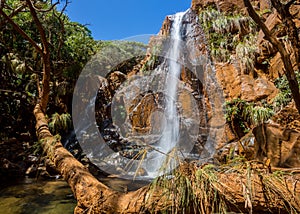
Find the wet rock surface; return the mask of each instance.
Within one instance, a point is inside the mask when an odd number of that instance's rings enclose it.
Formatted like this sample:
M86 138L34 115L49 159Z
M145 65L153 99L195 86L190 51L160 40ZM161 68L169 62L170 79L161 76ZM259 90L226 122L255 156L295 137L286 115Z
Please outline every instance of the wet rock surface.
M96 119L102 136L107 145L114 151L127 158L139 158L138 153L145 148L149 149L159 141L162 130L161 124L164 119L165 98L163 93L164 81L167 71L165 61L162 57L170 44L167 37L172 21L172 17L167 17L158 36L151 39L149 48L145 58L128 73L116 71L111 72L107 79L101 80L96 102ZM176 103L177 109L180 115L182 136L178 144L186 144L191 143L196 144L192 150L193 155L200 155L202 152L205 157L211 156L213 151L209 151L225 138L223 129L224 123L224 113L222 109L223 98L223 94L215 76L215 71L211 64L205 40L205 36L200 26L197 22L197 13L190 10L186 12L180 31L183 42L182 46L183 54L179 61L182 66L180 77L180 86L178 90L178 102ZM146 67L153 69L153 65L158 66L158 70L143 71L136 69ZM155 57L155 61L150 67L146 64ZM160 47L161 53L153 51ZM208 139L210 140L211 146L206 145ZM123 67L117 66L120 71Z

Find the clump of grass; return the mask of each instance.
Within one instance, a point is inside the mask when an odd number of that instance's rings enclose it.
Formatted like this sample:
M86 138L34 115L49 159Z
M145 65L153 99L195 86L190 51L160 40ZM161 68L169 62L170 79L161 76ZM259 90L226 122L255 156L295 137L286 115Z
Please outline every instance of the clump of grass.
M275 114L274 110L271 105L266 104L262 104L258 105L258 104L252 102L248 102L244 100L238 98L226 102L225 105L226 112L225 117L227 122L232 123L237 120L241 129L245 133L247 133L251 127L260 125L269 119Z
M71 115L67 113L60 114L56 113L52 115L50 119L49 126L50 131L54 134L62 133L63 132L67 132L72 126L72 124Z
M245 73L248 73L255 69L254 68L254 67L256 55L258 48L257 43L256 45L257 40L256 39L256 35L252 34L248 34L250 35L245 36L243 40L238 43L236 47L236 56L240 61Z
M275 110L278 111L282 109L291 102L292 98L291 94L287 92L283 91L279 92L273 100L273 105Z
M287 105L292 101L292 95L289 86L288 81L285 75L283 75L283 76L276 79L274 83L275 83L275 85L280 91L273 100L273 106L276 112L280 110ZM298 83L299 85L300 83L300 72L298 71L295 72Z
M300 208L299 197L297 200L296 195L296 190L295 188L291 188L292 186L289 187L286 181L286 176L291 174L287 174L284 172L280 171L276 171L272 173L264 174L260 173L259 175L261 183L262 183L264 196L266 200L270 207L276 207L278 206L277 202L279 201L283 201L285 208L285 210L289 213L295 214L300 212Z
M227 207L225 199L221 193L220 195L220 184L218 183L218 179L216 175L217 171L216 167L212 165L207 165L201 168L197 168L196 165L186 163L182 163L177 171L176 169L172 174L160 176L153 181L148 190L149 195L145 200L146 207L151 207L152 212L155 213L159 211L161 213L226 213ZM153 198L152 195L156 195L159 190L161 198ZM230 200L229 196L226 200Z
M246 68L246 72L253 70L254 66L255 53L257 48L255 43L256 41L257 28L256 25L250 17L239 14L226 14L222 12L211 6L210 6L200 11L199 17L199 21L204 31L207 35L212 57L216 60L220 62L229 62L232 58L231 54L235 54L237 59L241 62L242 66Z
M249 121L252 125L256 126L263 123L273 116L274 114L274 113L273 109L261 106L254 106L253 104L249 104L251 105L248 105L244 108L243 113L244 118Z

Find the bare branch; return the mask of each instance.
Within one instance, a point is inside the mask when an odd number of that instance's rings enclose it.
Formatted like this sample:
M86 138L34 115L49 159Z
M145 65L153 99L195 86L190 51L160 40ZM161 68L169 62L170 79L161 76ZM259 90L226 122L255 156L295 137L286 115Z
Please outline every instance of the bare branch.
M251 18L258 24L265 35L268 41L270 42L276 47L278 46L279 42L277 39L278 38L273 37L272 34L258 15L253 8L249 0L244 0L244 3L247 8L247 10Z
M43 48L42 61L43 59L43 70L42 87L41 94L39 94L39 103L43 112L46 112L48 102L49 98L50 89L50 85L51 64L50 56L49 43L48 43L46 34L44 28L37 15L37 13L32 4L31 0L26 0L26 2L29 8L34 21L39 32Z
M60 60L61 56L60 52L62 47L64 43L63 34L64 36L65 30L64 23L61 17L62 17L63 14L65 10L68 5L68 0L67 0L62 10L58 16L54 10L53 12L53 16L57 18L62 28L61 31L61 35L59 37L59 42L58 47L56 53L58 59Z
M70 2L71 1L66 0L65 4L60 13L59 17L61 17L64 13L67 7Z
M57 3L52 4L50 8L46 9L45 10L41 9L35 7L33 3L33 7L36 11L45 13L46 12L51 12L49 11L53 10L54 7L59 4L59 2L55 2Z
M298 32L298 30L294 21L293 22L293 17L290 12L289 10L290 6L294 3L294 0L291 1L284 5L278 0L271 0L272 4L275 8L279 14L281 18L281 20L284 25L285 30L287 35L288 35L290 42L291 40L292 47L294 51L295 59L296 59L297 69L300 70L300 63L299 59L300 53L300 42Z
M48 49L48 44L46 36L46 34L42 25L39 19L31 1L32 0L26 0L28 6L30 10L30 12L36 25L40 35L42 43L43 44L44 52L49 50L44 50L46 49Z

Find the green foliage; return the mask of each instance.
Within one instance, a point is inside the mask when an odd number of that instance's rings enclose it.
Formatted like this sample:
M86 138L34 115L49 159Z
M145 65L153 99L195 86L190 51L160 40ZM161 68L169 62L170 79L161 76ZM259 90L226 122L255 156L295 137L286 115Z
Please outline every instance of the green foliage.
M289 87L288 81L285 75L283 75L283 76L276 79L274 83L275 83L275 85L280 91L277 95L273 100L273 104L275 111L279 111L280 110L289 103L291 102L292 98L291 91ZM300 83L300 72L297 71L295 72L298 83L299 85Z
M2 24L0 27L0 83L1 81L0 96L1 101L0 106L0 121L4 135L15 135L17 132L30 131L34 137L34 117L32 113L33 106L36 102L38 94L37 85L42 79L42 64L40 55L30 43L26 40L7 22L0 15L0 21ZM48 113L62 112L56 101L61 99L64 103L67 96L71 96L73 92L73 87L83 67L90 58L100 49L101 45L92 38L90 30L84 25L71 21L66 14L62 13L54 7L53 11L48 9L52 8L51 1L34 1L34 7L49 12L36 11L39 19L45 31L51 54L51 64L53 73L51 75L51 91L50 95ZM38 30L28 9L27 7L23 10L12 17L13 21L40 47L41 41ZM14 0L8 0L3 2L4 5L3 10L8 15L24 4L24 1ZM61 82L68 82L70 86L65 94L62 97L57 91ZM71 99L66 104L69 110L71 107Z
M243 110L243 117L253 125L255 126L261 124L266 121L274 115L274 113L273 109L266 107L258 106L254 106L254 104L252 103L247 103Z
M148 73L149 72L154 69L157 65L159 57L160 54L162 50L162 46L158 45L154 45L156 46L152 47L151 51L151 55L149 59L147 61L143 66L141 69L142 72L147 75Z
M32 151L33 155L37 155L42 154L43 150L40 142L38 141L34 142L34 143L32 147L33 153Z
M159 177L152 182L149 188L147 197L144 203L149 205L152 209L153 214L154 213L227 213L227 204L225 201L225 197L222 196L222 192L217 174L218 172L216 166L209 164L198 168L190 166L186 163L182 163L182 165L171 174ZM157 192L160 191L161 197L157 199ZM227 201L231 201L232 197L228 196ZM160 203L160 206L156 205ZM159 210L156 209L159 207Z
M274 115L274 111L269 105L259 106L255 105L255 103L249 102L246 101L238 98L239 99L234 99L225 103L225 107L226 111L225 117L227 122L238 121L240 126L244 132L247 132L249 127L253 126L256 126L266 121Z
M126 41L100 41L98 45L99 50L95 56L94 55L92 59L89 64L91 70L96 69L100 72L106 73L107 74L113 71L119 71L125 73L129 71L127 70L132 70L135 65L143 58L144 58L147 47L148 46L140 42ZM116 64L116 62L122 62L122 63L113 67L111 66Z
M281 109L290 103L292 99L291 95L292 94L287 91L280 91L273 100L273 103L274 107L276 110L277 111Z
M65 79L70 79L75 80L77 77L88 60L98 51L99 47L98 43L92 38L90 30L87 27L75 22L72 22L67 19L65 26L64 46L63 46L61 51L64 55L63 64L66 65L62 67L62 71L60 72Z
M238 116L242 115L242 111L247 102L244 100L238 98L230 101L226 101L225 103L225 107L226 113L225 115L226 121L230 122L231 121Z
M225 117L227 122L238 121L241 128L246 132L250 126L256 126L266 121L273 116L276 112L280 110L289 103L291 102L292 98L291 93L286 76L285 75L275 80L275 85L280 91L270 104L262 102L258 104L251 102L247 102L244 100L239 99L235 99L228 101L224 104L226 111ZM296 71L296 77L298 81L298 84L300 84L300 73Z
M53 114L50 120L49 124L49 128L52 133L56 134L60 133L66 133L72 126L72 124L71 115L67 113L60 114L56 113L54 114Z
M255 24L250 17L246 17L239 14L226 14L221 12L213 7L210 6L200 12L199 17L199 21L208 37L212 57L216 60L222 62L226 62L231 60L231 54L236 54L237 59L241 61L242 66L245 67L247 73L248 72L253 69L256 49L256 36L257 28ZM244 34L245 31L249 33Z
M254 64L257 50L257 46L256 41L257 43L256 36L252 34L248 34L250 35L245 36L243 40L244 41L239 42L236 47L236 55L238 59L239 59L241 63L243 68L245 69L246 73L248 73L254 69Z

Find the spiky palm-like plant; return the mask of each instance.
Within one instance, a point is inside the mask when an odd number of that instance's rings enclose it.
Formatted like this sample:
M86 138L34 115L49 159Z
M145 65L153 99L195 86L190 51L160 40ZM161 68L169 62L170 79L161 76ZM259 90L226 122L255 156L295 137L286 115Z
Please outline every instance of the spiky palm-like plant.
M199 21L208 37L209 41L209 45L211 50L211 55L218 61L222 62L226 62L230 60L230 55L235 52L239 52L238 57L244 66L249 70L253 69L254 61L253 53L254 55L256 48L253 52L253 41L257 41L254 39L252 40L251 36L255 38L256 26L250 17L246 17L240 14L226 14L212 7L208 7L200 12L199 17ZM246 35L244 35L244 28L249 33Z
M250 124L256 126L266 121L274 115L274 111L270 108L260 106L256 106L249 104L251 105L247 105L243 110L243 115L246 120L250 122Z
M50 119L49 126L49 127L52 133L58 134L59 133L66 132L71 128L72 124L71 115L67 113L60 114L56 113L55 114L54 113Z
M256 42L256 36L252 34L249 34L249 35L245 37L243 41L239 42L237 46L236 47L236 56L240 61L242 65L242 66L245 70L247 74L248 73L254 69L254 65L257 51L258 50Z

